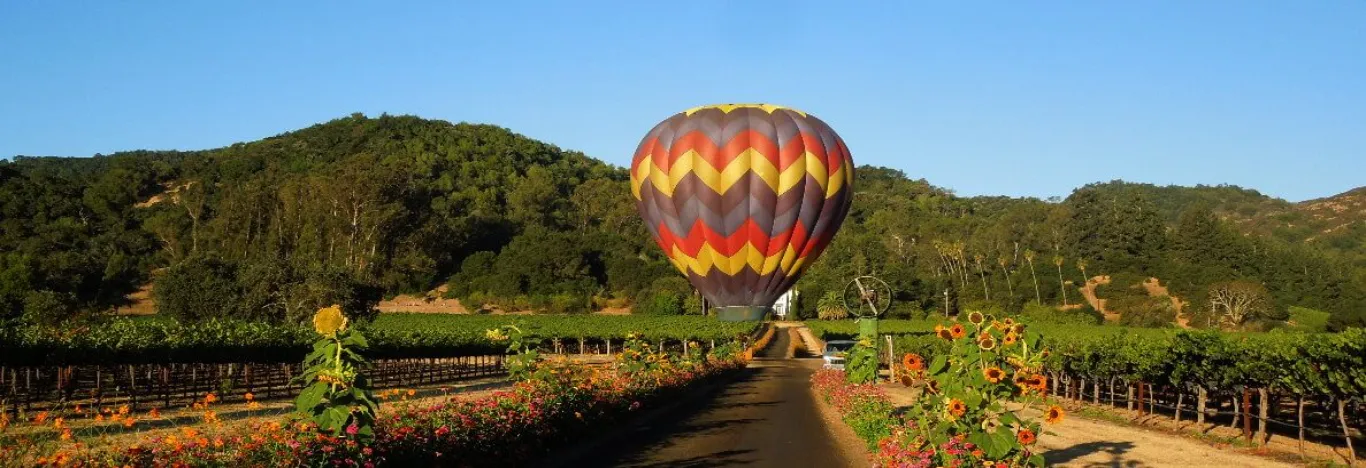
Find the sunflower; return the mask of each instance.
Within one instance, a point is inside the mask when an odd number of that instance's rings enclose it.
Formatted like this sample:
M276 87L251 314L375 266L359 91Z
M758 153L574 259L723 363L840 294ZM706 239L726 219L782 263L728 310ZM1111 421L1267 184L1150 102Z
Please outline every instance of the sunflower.
M969 322L975 325L979 325L983 323L985 319L983 314L978 311L973 311L969 313L968 318Z
M965 404L961 400L955 399L950 399L948 405L949 413L955 417L960 417L964 415L967 409Z
M996 343L995 339L988 335L981 338L978 342L979 347L984 350L991 350L996 347Z
M1053 405L1047 410L1045 421L1050 424L1055 424L1060 422L1064 419L1065 413L1063 409L1057 405Z
M1021 428L1017 433L1017 439L1021 444L1026 445L1031 445L1036 441L1036 437L1035 433L1031 430L1027 428Z
M924 367L924 362L922 357L917 354L912 353L908 353L903 356L902 364L904 368L915 371L922 370Z
M1008 317L1006 318L1005 318L1003 322L1005 326L1009 327L1013 325L1015 323L1013 319Z
M345 329L347 320L343 315L339 305L332 305L334 306L319 309L314 316L313 321L315 331L321 335L330 337Z
M1018 340L1018 336L1013 331L1006 334L1002 341L1005 346L1010 346L1015 344Z
M999 368L992 366L994 367L989 367L984 370L984 375L987 380L991 383L998 383L1005 378L1005 372Z
M1022 323L1017 323L1012 327L1012 331L1017 334L1023 334L1025 330L1025 325Z
M958 339L963 337L966 335L966 331L962 324L954 324L949 330L951 334L951 339Z
M939 337L946 340L952 340L954 337L951 331L947 328L939 327L936 332Z
M1030 383L1036 391L1045 392L1047 388L1047 376L1039 374L1032 377Z

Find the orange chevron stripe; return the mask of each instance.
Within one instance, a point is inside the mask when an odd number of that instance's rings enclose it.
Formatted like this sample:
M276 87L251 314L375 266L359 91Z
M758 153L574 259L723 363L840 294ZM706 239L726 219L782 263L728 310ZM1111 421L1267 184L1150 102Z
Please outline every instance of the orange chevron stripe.
M695 258L704 246L709 246L715 251L724 255L734 255L747 244L758 247L764 255L773 255L780 252L789 245L806 245L809 231L799 219L793 227L775 234L771 237L752 220L748 220L740 229L728 236L723 235L706 225L702 220L697 220L685 236L680 236L670 231L663 222L657 226L660 246L668 253L676 247L682 252Z

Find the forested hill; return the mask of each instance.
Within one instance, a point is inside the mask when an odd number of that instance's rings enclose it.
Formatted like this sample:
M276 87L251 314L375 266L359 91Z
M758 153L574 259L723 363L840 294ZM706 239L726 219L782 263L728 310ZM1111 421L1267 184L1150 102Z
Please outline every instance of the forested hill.
M467 305L578 311L614 304L632 304L637 312L669 313L696 308L687 283L665 262L634 212L627 170L490 125L456 124L407 116L367 117L357 114L300 130L219 149L184 152L136 151L89 158L17 158L0 164L0 321L51 322L109 311L121 305L128 293L153 280L160 311L188 318L229 315L277 321L296 321L322 304L342 303L351 314L369 310L382 295L426 291L443 284ZM1270 226L1290 215L1314 217L1321 203L1290 204L1246 190L1225 187L1165 188L1115 182L1082 187L1060 204L1027 198L958 196L892 169L860 167L855 205L843 230L801 283L803 313L814 313L819 297L840 289L852 273L878 274L899 289L896 314L909 315L971 307L1018 309L1077 303L1085 278L1108 274L1116 281L1097 290L1130 324L1161 325L1178 321L1176 313L1124 286L1154 275L1188 304L1180 319L1195 325L1221 323L1205 300L1212 287L1233 283L1262 287L1270 305L1245 322L1283 320L1290 305L1330 311L1335 327L1361 323L1366 307L1366 269L1348 264L1366 248L1320 232L1309 244ZM1361 229L1359 221L1327 234ZM1359 204L1347 214L1362 217Z
M1349 258L1360 267L1366 267L1366 187L1361 187L1333 196L1294 203L1262 194L1254 190L1233 186L1161 186L1113 181L1106 183L1090 184L1084 188L1093 188L1108 196L1118 196L1135 191L1151 201L1169 222L1175 223L1182 211L1191 206L1205 206L1246 234L1268 236L1287 242L1303 242L1312 243L1331 253Z

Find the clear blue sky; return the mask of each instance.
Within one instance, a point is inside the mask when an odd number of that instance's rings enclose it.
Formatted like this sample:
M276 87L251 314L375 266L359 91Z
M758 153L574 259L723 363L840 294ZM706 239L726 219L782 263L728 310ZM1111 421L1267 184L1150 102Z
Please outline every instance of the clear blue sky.
M1366 184L1366 1L1309 1L911 2L692 1L668 2L297 2L74 2L17 0L0 3L0 154L83 156L134 149L204 149L257 139L357 112L407 114L446 120L491 123L623 166L643 133L659 120L687 107L718 102L770 102L804 109L830 122L849 144L857 163L891 166L966 195L1061 196L1084 183L1117 179L1164 184L1238 184L1291 200L1326 196Z

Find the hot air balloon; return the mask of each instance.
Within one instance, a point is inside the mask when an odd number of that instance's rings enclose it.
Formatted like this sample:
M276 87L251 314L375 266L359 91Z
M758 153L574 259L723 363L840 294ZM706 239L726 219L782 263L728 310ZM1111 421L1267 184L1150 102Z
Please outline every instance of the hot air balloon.
M656 125L641 139L631 165L631 183L638 211L669 260L715 308L721 321L761 320L778 297L790 289L830 243L851 207L855 165L842 138L825 122L800 110L767 104L723 104L697 107L675 114Z

